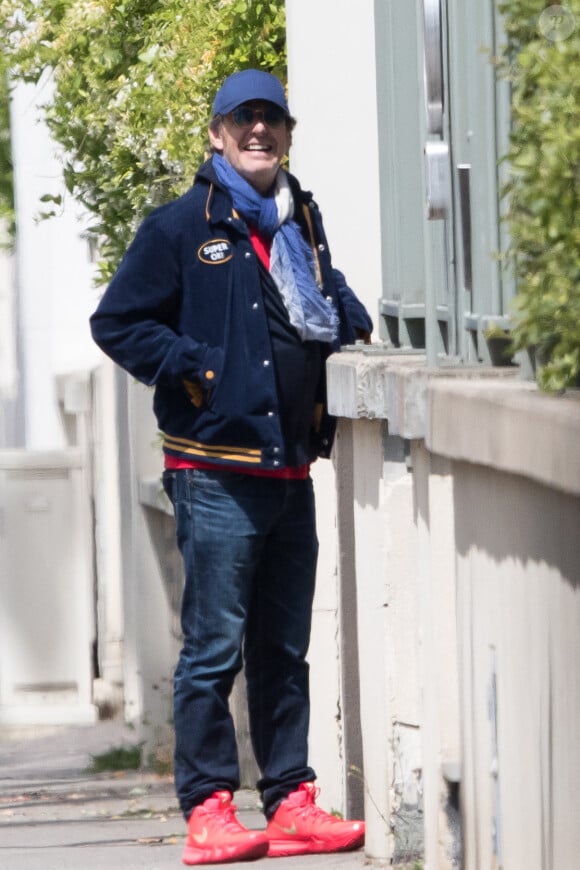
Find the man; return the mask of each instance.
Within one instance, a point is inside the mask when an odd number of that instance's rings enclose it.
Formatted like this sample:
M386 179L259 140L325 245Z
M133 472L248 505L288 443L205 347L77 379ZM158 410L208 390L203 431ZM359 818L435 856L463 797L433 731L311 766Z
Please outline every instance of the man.
M364 842L364 823L338 820L316 805L315 773L307 759L309 704L307 655L318 546L309 465L319 456L329 457L335 425L325 410L325 359L341 345L371 334L371 319L331 262L319 212L311 197L280 165L289 149L293 124L280 80L262 71L248 69L228 77L216 95L209 132L213 153L186 194L146 217L91 321L94 338L101 348L137 379L155 386L154 407L164 438L164 486L174 506L178 542L186 570L182 610L183 645L174 679L175 788L189 829L182 861L189 865L358 848ZM237 820L231 794L240 786L236 742L227 699L244 660L252 741L261 776L258 786L268 824L264 832L247 830Z

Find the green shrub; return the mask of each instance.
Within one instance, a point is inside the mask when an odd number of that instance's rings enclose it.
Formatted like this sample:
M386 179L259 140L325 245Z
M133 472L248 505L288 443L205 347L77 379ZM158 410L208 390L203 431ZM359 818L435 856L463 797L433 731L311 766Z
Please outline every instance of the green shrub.
M91 219L90 230L102 258L100 269L103 282L110 277L140 221L149 209L183 192L190 184L206 149L206 132L213 95L222 78L239 68L258 66L285 77L285 25L283 0L264 2L257 0L1 0L0 5L0 36L15 80L37 82L42 79L47 96L45 116L54 140L63 147L63 195L72 194L84 205Z
M113 772L140 769L142 761L142 744L128 747L124 746L114 747L102 753L91 756L91 763L87 771L88 773L95 774L106 772Z
M511 236L511 255L517 280L515 348L532 350L540 364L537 380L543 389L558 390L577 383L580 371L580 0L568 0L565 6L546 6L546 0L512 0L500 4L508 37L504 66L512 82L513 127L509 152L510 180L506 189L509 206L508 220Z

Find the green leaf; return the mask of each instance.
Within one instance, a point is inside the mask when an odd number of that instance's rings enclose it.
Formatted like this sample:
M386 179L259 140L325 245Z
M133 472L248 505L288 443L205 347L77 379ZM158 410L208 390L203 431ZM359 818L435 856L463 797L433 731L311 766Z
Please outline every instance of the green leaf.
M580 104L580 38L578 30L561 39L551 39L538 29L538 17L545 7L536 0L513 0L499 4L508 37L503 60L510 71L512 86L512 126L508 159L512 173L503 193L507 200L507 221L511 236L510 259L515 265L518 291L514 306L517 313L513 337L519 349L534 345L545 349L545 363L537 378L543 389L559 389L576 382L580 371L580 270L579 266L580 210L580 140L577 109ZM579 0L571 0L566 8L575 14L580 13Z
M158 44L155 44L150 46L145 50L139 53L138 58L141 63L147 64L151 64L155 59L159 53L160 47Z
M112 0L4 0L0 7L0 39L4 48L0 62L0 130L8 130L8 96L2 72L9 64L15 81L36 81L50 69L55 86L44 114L52 136L64 149L63 180L65 189L75 195L92 217L91 234L99 239L101 280L110 277L142 217L151 207L185 192L205 152L207 127L213 95L223 79L241 65L263 67L285 79L284 0L269 3L244 0ZM0 137L0 216L9 213L12 190L9 136ZM21 23L15 30L9 14L16 9ZM61 204L48 193L44 203Z

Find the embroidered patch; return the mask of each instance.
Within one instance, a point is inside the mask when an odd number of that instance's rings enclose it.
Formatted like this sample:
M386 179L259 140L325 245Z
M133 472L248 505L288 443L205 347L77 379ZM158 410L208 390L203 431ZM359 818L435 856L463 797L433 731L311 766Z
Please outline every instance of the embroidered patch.
M231 245L227 239L216 238L208 241L202 244L198 250L198 259L205 263L212 265L225 263L233 258L233 253Z

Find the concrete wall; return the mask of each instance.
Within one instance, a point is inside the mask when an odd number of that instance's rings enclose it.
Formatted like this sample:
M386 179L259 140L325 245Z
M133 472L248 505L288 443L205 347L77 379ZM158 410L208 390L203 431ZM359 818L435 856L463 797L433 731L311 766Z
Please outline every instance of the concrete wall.
M454 463L459 621L459 644L462 682L461 711L463 738L463 773L461 786L464 806L465 869L470 870L486 866L542 868L573 866L580 847L578 784L580 780L580 755L576 733L580 707L580 549L578 538L580 499L519 476L461 462Z
M146 751L151 752L170 741L172 712L172 675L180 644L179 607L182 584L182 572L180 558L175 545L174 526L167 501L161 486L162 453L152 409L152 391L117 369L117 412L121 509L122 561L123 578L125 718L134 724L147 744Z
M355 537L359 669L363 758L362 770L365 787L366 851L371 858L393 857L396 861L410 859L422 852L422 791L420 754L417 611L418 605L417 589L412 580L415 570L417 540L413 522L412 479L407 469L403 439L389 435L385 422L360 419L353 424L354 531Z
M560 397L542 396L535 387L499 370L481 370L467 378L461 371L429 371L418 361L412 366L399 358L361 351L337 355L329 361L329 389L334 412L350 418L357 447L353 459L354 507L365 516L355 527L355 549L369 555L368 562L357 555L357 572L363 761L368 784L383 803L367 801L367 854L387 861L402 858L400 833L418 818L409 812L411 777L402 777L403 791L393 787L400 708L414 698L420 743L415 754L416 780L421 784L425 867L429 870L504 868L573 866L579 845L577 825L580 754L575 736L579 712L580 618L580 543L577 533L580 509L580 405L575 391ZM387 424L391 438L410 439L413 532L403 523L400 497L397 512L390 509L394 483L383 472L389 444L383 439ZM407 664L404 689L398 681L399 662ZM379 808L389 815L381 837ZM414 758L408 744L402 758Z
M462 749L461 799L466 870L495 862L504 868L573 866L579 848L577 784L580 780L580 755L574 735L579 712L580 618L580 544L577 533L580 510L580 407L576 390L558 398L540 394L532 384L442 382L433 385L428 404L427 446L452 460L455 513L456 570ZM468 442L471 462L465 459Z
M427 451L423 440L412 441L411 459L413 476L414 510L418 544L417 572L414 583L420 603L415 624L420 650L421 666L417 675L417 688L420 696L421 748L420 760L421 778L424 790L424 852L429 867L460 868L461 853L458 796L458 783L460 779L460 735L455 562L455 510L452 469L450 461Z
M112 361L104 358L92 376L92 452L91 473L93 496L97 639L99 679L95 681L95 698L103 712L116 713L122 709L124 677L124 610L123 597L124 577L121 553L121 526L119 433L117 424L116 369Z
M338 606L338 554L336 533L337 525L337 508L335 490L335 471L330 461L320 460L313 468L312 475L314 483L317 511L317 529L320 547L312 621L311 642L308 657L310 669L311 723L309 735L310 761L317 773L323 803L327 810L336 809L343 812L345 803L345 756L342 717L340 628Z

